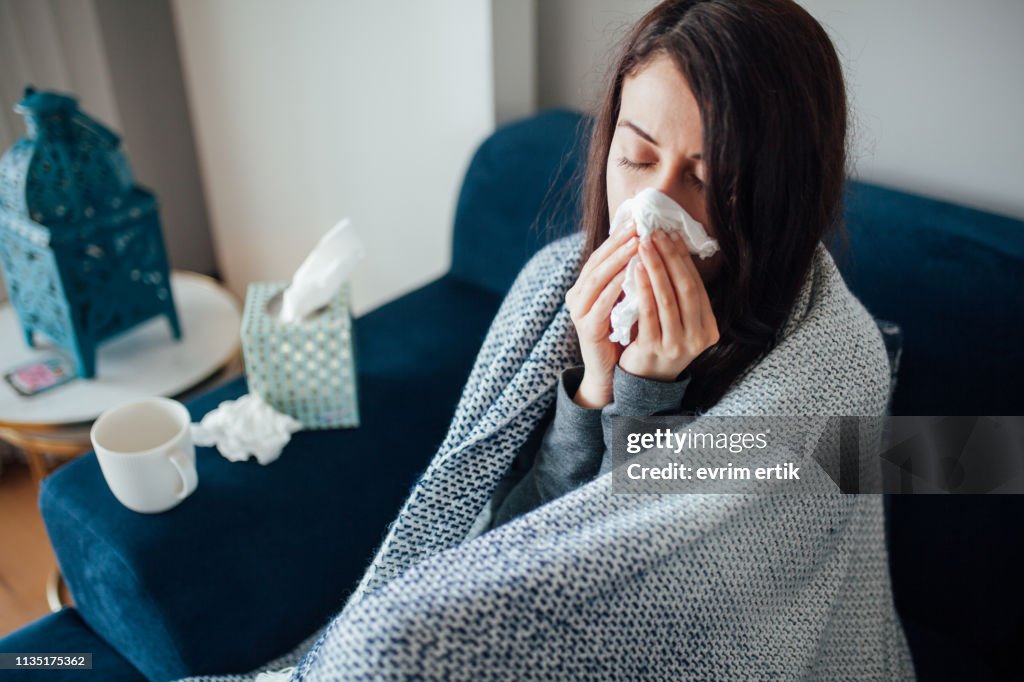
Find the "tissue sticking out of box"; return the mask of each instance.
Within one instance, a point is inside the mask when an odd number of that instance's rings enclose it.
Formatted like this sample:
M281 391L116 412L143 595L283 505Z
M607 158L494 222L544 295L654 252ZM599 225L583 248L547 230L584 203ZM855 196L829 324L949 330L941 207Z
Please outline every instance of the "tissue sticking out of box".
M638 237L643 238L658 229L669 232L677 232L682 235L689 251L703 259L709 257L719 250L719 243L708 236L703 226L670 197L653 188L645 188L633 197L624 201L617 210L610 227L610 234L631 223L635 223ZM640 261L638 254L627 263L626 274L622 287L625 297L613 307L610 317L612 332L609 337L610 341L619 343L624 346L629 344L632 327L639 317L639 305L638 294L635 290L636 270Z
M327 304L338 292L343 283L348 279L356 265L365 255L365 249L349 218L345 218L328 231L319 241L294 274L290 284L283 293L280 318L284 323L294 323L302 320Z
M257 395L248 393L235 400L222 401L217 408L206 414L200 422L191 425L193 444L206 447L215 446L224 457L232 461L243 461L255 456L259 463L265 465L277 459L294 432L302 428L301 422L277 411Z

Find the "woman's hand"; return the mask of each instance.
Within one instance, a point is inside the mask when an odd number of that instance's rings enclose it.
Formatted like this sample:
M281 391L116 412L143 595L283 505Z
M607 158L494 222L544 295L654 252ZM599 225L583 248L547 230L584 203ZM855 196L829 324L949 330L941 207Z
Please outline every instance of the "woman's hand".
M621 368L635 375L662 381L675 381L697 356L719 340L719 332L703 282L681 235L656 230L650 239L642 240L639 250L643 267L636 268L637 289L639 296L638 336L624 349L618 361Z
M565 302L579 337L584 367L584 374L573 401L580 405L591 408L602 407L611 401L614 368L623 351L619 343L610 341L610 313L620 294L628 260L637 253L636 226L632 225L612 233L594 252L584 265L576 282L566 293Z

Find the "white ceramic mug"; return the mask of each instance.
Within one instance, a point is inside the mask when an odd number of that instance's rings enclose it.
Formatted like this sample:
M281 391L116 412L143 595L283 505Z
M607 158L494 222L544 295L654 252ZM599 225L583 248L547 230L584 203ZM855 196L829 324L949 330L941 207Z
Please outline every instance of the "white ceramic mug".
M194 448L190 434L191 419L187 409L179 402L168 398L154 397L131 402L105 411L93 424L90 435L102 472L114 496L129 509L141 513L159 513L176 506L196 489L198 482Z

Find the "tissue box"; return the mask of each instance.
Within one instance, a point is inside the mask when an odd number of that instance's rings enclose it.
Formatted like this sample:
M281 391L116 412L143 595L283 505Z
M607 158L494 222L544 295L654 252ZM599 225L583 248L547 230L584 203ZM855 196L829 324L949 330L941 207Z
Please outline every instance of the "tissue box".
M350 283L345 283L331 303L302 321L290 325L279 320L282 293L289 282L259 282L248 285L244 309L241 336L249 389L279 411L295 418L307 429L322 429L359 426L354 340L349 302Z

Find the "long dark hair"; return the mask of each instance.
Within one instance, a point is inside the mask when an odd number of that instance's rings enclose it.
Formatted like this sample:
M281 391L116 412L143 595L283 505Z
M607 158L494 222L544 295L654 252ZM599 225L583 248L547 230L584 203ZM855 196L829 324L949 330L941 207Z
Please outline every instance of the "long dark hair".
M833 44L819 23L792 0L666 0L647 13L626 36L609 74L608 85L594 117L583 186L582 229L585 233L583 263L606 238L609 221L606 181L608 155L619 112L623 80L658 54L668 54L687 80L702 114L707 216L721 245L721 270L708 290L721 339L690 363L692 379L683 405L702 412L719 401L732 384L773 348L808 271L817 242L842 231L843 200L846 172L847 103L842 69Z

